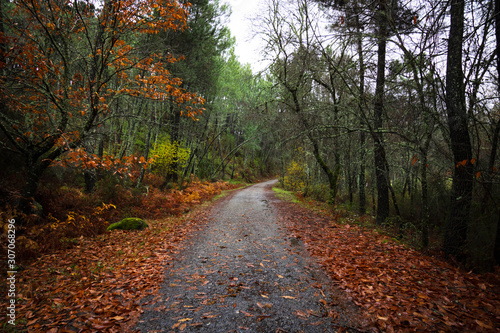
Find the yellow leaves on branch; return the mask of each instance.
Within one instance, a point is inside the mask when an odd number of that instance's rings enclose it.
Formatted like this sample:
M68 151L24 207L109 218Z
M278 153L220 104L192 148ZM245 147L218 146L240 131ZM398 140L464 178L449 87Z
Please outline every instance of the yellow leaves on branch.
M168 137L166 139L155 146L153 150L152 155L154 156L152 164L153 173L154 172L165 176L172 173L180 172L185 166L190 155L190 149L182 146L179 142L175 142L171 143Z
M306 172L306 167L305 163L296 161L291 161L288 165L286 169L285 175L283 179L283 184L284 182L285 189L296 191L304 191L308 180L308 176Z

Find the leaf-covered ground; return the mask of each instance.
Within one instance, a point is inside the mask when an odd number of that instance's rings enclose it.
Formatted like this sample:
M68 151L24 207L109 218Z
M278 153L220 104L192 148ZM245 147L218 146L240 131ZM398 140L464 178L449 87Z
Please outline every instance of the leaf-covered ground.
M354 223L336 223L332 217L307 210L295 204L283 202L277 204L283 223L289 227L290 236L300 239L340 288L346 290L356 304L363 308L373 321L373 328L385 332L426 332L430 331L457 332L500 332L500 286L495 276L479 275L463 271L445 262L400 245L388 237L358 226ZM141 233L117 231L94 238L81 238L73 248L43 256L18 273L17 331L40 332L130 332L141 312L140 300L147 295L156 295L165 275L165 271L182 250L183 241L206 221L197 217L198 209L180 218L166 218L148 222L151 227ZM6 322L5 311L0 311L1 325ZM0 298L0 308L6 309L6 298Z
M141 298L156 293L164 277L165 269L181 249L180 244L201 221L191 219L204 207L198 206L189 213L179 217L171 217L155 220L146 220L150 227L140 232L115 231L106 233L94 238L81 237L72 248L41 256L18 273L16 285L18 302L16 306L16 328L6 323L5 311L0 311L0 331L57 332L128 332L141 311L139 306ZM235 188L228 184L218 184L216 191L212 185L207 192L200 186L197 190L197 200L191 206L210 199L225 189ZM6 310L8 298L0 298L0 307Z
M319 261L339 287L349 292L356 304L364 308L371 317L376 328L384 332L500 332L500 285L498 275L481 275L465 272L437 258L428 256L399 244L389 237L356 225L354 220L346 220L337 224L333 218L323 214L314 213L295 204L284 202L280 204L280 212L292 233L303 240L311 254Z

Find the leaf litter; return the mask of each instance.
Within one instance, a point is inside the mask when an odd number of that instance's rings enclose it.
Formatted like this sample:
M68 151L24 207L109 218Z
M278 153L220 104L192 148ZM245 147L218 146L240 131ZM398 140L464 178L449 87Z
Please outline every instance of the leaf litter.
M77 240L77 245L71 248L40 256L17 274L16 330L32 332L129 332L134 331L135 322L142 312L140 300L149 295L157 296L158 289L165 276L165 271L182 249L182 241L205 221L192 218L206 207L198 206L185 215L147 221L150 227L140 232L115 231L106 233L93 238L82 237ZM0 318L1 323L6 323L6 311L1 311ZM0 304L1 308L6 308L8 299L2 297Z
M448 332L500 332L500 281L497 275L482 275L464 271L436 257L429 256L398 243L389 237L353 224L336 222L335 218L320 212L313 212L296 204L282 202L277 205L284 222L292 233L301 239L309 252L325 269L338 287L348 292L354 302L365 310L372 319L372 324L377 330L385 332L421 332L425 331Z

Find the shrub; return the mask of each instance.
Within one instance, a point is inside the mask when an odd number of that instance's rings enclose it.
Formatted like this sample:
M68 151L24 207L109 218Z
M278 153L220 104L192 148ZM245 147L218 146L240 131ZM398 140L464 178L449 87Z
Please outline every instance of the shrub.
M287 167L285 174L283 178L283 182L285 189L293 191L299 191L306 192L306 185L308 181L308 177L305 170L306 170L305 164L296 161L292 161Z
M116 209L115 205L103 203L101 206L95 207L90 215L86 215L72 211L68 213L64 219L59 219L50 214L47 217L47 224L39 228L32 228L30 233L28 236L33 239L45 249L50 248L59 248L63 245L60 240L67 239L72 239L84 236L94 236L103 233L106 228L106 213L111 209Z
M183 145L176 141L172 143L168 136L166 139L155 146L152 152L153 159L152 168L153 172L157 174L161 175L165 177L171 174L179 173L183 170L190 155L190 149L183 147Z
M330 189L328 185L326 184L314 184L307 186L305 190L306 195L317 201L326 202L330 199Z

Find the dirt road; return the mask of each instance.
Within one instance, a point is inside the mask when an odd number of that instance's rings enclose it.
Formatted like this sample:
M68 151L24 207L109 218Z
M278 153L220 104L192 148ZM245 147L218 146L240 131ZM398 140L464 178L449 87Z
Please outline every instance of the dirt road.
M349 320L339 307L338 296L332 297L329 280L304 250L300 240L288 234L286 228L280 224L273 202L277 200L270 187L277 181L268 181L236 192L214 205L208 216L209 222L193 237L174 265L166 270L167 276L158 296L144 301L148 308L140 318L137 328L144 332L333 332Z

